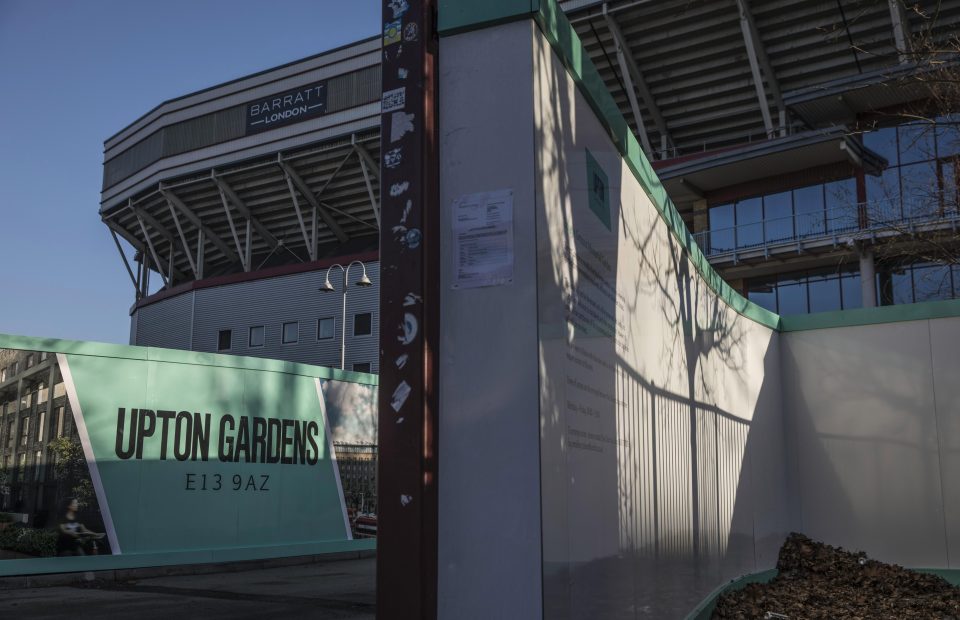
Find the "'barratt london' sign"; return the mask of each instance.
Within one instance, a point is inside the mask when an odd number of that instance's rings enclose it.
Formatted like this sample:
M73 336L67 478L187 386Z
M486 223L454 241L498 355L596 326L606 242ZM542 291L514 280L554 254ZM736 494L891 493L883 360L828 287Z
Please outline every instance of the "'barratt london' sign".
M301 87L297 89L259 99L248 103L246 107L246 134L264 131L287 124L304 120L324 114L326 110L327 96L327 82L323 81Z

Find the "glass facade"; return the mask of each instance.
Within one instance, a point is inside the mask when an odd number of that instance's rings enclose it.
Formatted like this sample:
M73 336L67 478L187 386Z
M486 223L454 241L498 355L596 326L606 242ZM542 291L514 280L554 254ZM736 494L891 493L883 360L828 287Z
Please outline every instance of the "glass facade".
M860 273L855 268L844 270L811 270L751 279L746 282L746 295L750 300L767 309L784 316L863 307ZM894 267L879 266L876 280L877 302L881 305L893 305L960 298L960 265L949 265L924 262Z
M853 177L760 196L741 199L731 203L714 206L709 209L709 223L710 229L707 252L712 254L813 237L858 229L856 181Z
M884 222L923 219L940 215L957 214L958 200L957 176L958 158L960 154L960 128L956 125L960 117L938 117L934 123L924 121L877 129L863 134L864 145L884 157L889 164L880 176L864 175L868 215L871 222Z
M747 298L765 308L784 316L816 312L820 312L863 307L860 274L855 270L845 270L841 271L820 269L776 275L765 278L758 278L748 281L746 288Z

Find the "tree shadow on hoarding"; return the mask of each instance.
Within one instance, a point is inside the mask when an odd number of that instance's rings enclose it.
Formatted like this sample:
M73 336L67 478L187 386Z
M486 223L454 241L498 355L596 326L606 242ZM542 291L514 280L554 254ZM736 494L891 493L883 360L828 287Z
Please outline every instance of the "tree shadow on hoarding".
M724 580L774 564L778 546L791 527L780 387L779 342L775 333L738 315L705 284L652 204L550 48L544 44L536 50L538 172L542 193L538 229L541 426L541 502L545 617L681 617ZM594 200L604 184L610 193L612 228L605 231L603 202ZM603 317L613 313L612 330L604 330ZM593 175L591 158L602 173Z

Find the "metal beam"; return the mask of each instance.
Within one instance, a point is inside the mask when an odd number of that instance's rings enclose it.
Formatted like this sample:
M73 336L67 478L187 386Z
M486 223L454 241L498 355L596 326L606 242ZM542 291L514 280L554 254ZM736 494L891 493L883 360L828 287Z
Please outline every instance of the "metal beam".
M757 49L758 48L753 29L751 26L752 16L747 5L747 0L736 0L739 14L741 29L746 49L757 96L766 132L768 137L773 136L775 131L760 69Z
M201 221L199 217L176 196L171 190L167 189L160 185L159 190L166 200L179 210L191 223L202 231L205 237L209 238L214 245L218 248L228 261L235 263L241 263L240 259L216 233Z
M357 152L356 149L350 149L335 169L323 184L318 192L314 195L318 198L322 197L326 189L342 169L348 160Z
M374 213L378 229L380 226L380 209L374 193L370 178L370 174L368 171L368 167L364 157L362 155L359 159L370 202Z
M380 173L379 166L366 149L360 144L354 141L352 144L362 162L364 160L375 178L380 179Z
M636 97L634 89L639 91L661 137L661 146L664 147L664 140L668 143L667 148L672 141L664 118L661 113L640 69L636 62L624 37L612 14L608 12L606 2L603 7L605 21L616 45L618 61L631 104L634 109L635 116L639 115L639 109L636 105Z
M211 171L211 177L214 182L241 214L248 220L271 249L275 249L278 245L278 240L257 218L253 216L250 209L234 190L223 178L216 175L215 171Z
M313 208L317 209L320 216L328 227L341 243L347 241L348 237L341 227L333 218L329 211L318 201L318 197L345 163L346 157L324 185L320 192L315 195L293 167L283 160L279 153L276 161L285 174L297 210L298 218L302 218L292 187L294 184L301 194ZM306 239L306 232L304 226L304 234Z
M172 233L150 214L133 205L132 199L128 201L128 207L137 218L142 220L154 229L166 240L170 243L174 245L174 237ZM185 274L174 268L168 275L173 279L187 279ZM141 250L146 255L150 247L146 245L141 244ZM159 272L161 269L161 262L154 260L155 266ZM150 241L147 237L146 241Z
M116 233L112 226L108 223L107 225L123 263L127 271L136 292L138 292L138 286L136 277L135 277L120 243Z
M249 265L243 258L244 254L230 210L229 203L223 190L218 188L222 203L230 230L235 243L236 250L238 255L241 256L241 263L244 271L249 271Z
M760 65L767 84L774 99L774 103L778 111L779 128L781 137L786 135L786 108L783 102L782 93L771 62L762 41L754 18L748 4L749 0L742 0L744 9Z
M288 174L286 174L286 180L293 204L309 257L311 261L315 261L315 253L314 248L309 238L296 194L297 193L294 187L292 177Z
M205 248L204 239L205 235L203 229L198 230L197 253L196 261L197 267L197 275L198 279L203 279L204 268Z
M912 61L912 52L913 52L909 29L909 23L903 7L899 0L888 0L895 44L898 54L898 59L901 64L906 64Z
M199 276L197 266L189 249L189 245L180 222L176 211L168 200L167 204L182 243L183 251L187 258L194 275L199 280Z
M147 231L143 215L140 211L135 210L135 215L137 220L144 235L155 265L161 277L165 287L169 286L169 280L167 275L163 273L160 261L158 255L148 231Z

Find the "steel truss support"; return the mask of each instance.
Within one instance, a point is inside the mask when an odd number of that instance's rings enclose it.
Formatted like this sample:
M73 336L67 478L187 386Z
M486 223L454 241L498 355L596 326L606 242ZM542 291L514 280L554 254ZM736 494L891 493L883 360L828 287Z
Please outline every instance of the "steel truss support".
M159 257L144 221L146 214L139 211L140 210L135 210L135 215L145 238L155 265L161 277L165 287L170 286L170 278L163 271Z
M215 171L211 171L211 178L221 192L226 195L230 202L252 226L271 249L275 249L279 244L277 239L257 218L253 216L251 211L244 201L239 197L235 191L226 181L223 177L217 175Z
M195 278L198 279L200 278L196 263L188 247L190 247L185 235L177 213L172 204L168 200L167 205L181 241L184 253L187 258Z
M909 23L900 0L888 0L895 44L898 54L898 59L901 64L911 63L913 54L912 43L910 38Z
M116 247L136 292L137 299L139 299L139 286L137 277L135 276L121 245L118 237L113 225L107 222L107 225Z
M301 227L306 241L307 235L300 209L295 197L294 186L298 189L310 206L317 210L318 214L341 243L347 241L348 237L341 227L326 208L319 202L318 198L343 166L346 161L346 157L326 182L318 194L314 194L306 183L291 165L282 159L282 154L278 153L277 163L285 174L298 217L301 221ZM311 258L316 255L315 247L310 253ZM308 250L310 244L308 240Z
M369 156L361 146L355 144L354 147L358 151L361 168L372 209L373 208L378 230L380 226L380 209L371 182L372 170L368 171L368 165L367 160Z
M293 204L299 225L310 260L312 261L316 260L316 238L312 242L308 234L297 197L297 193L294 187L294 183L289 172L285 175L288 188Z
M635 91L639 91L661 137L661 152L666 151L672 141L664 119L647 84L639 67L636 63L623 35L612 14L608 13L608 5L604 2L603 9L603 14L608 28L614 40L618 62L626 91L638 129L641 142L646 152L652 157L653 151L641 115Z
M222 188L218 188L224 210L232 236L234 240L237 253L240 257L240 261L244 271L250 271L250 263L244 258L246 254L243 249L240 242L230 209L229 203L225 193ZM247 240L249 246L249 230Z
M763 46L751 12L747 0L736 0L738 9L742 34L747 52L753 80L766 132L768 137L774 136L776 132L774 126L761 72L761 65L779 110L784 110L782 99L772 66ZM781 134L785 132L785 127L781 127Z
M192 223L196 227L202 231L204 238L209 238L212 243L217 247L227 260L236 263L241 263L239 256L233 252L227 244L211 229L207 225L203 224L199 217L176 196L171 190L164 188L161 183L159 190L162 196Z
M170 244L171 255L174 250L175 240L173 234L150 214L135 206L132 200L128 200L127 206L139 221L147 245L140 244L140 249L145 255L153 254L153 266L158 272L162 272L162 264L158 259L158 253L146 230L145 224L152 228ZM167 262L170 266L164 279L164 283L178 279L188 279L184 274L172 266L172 260ZM130 241L129 237L120 230L121 234ZM136 248L138 245L131 242Z

